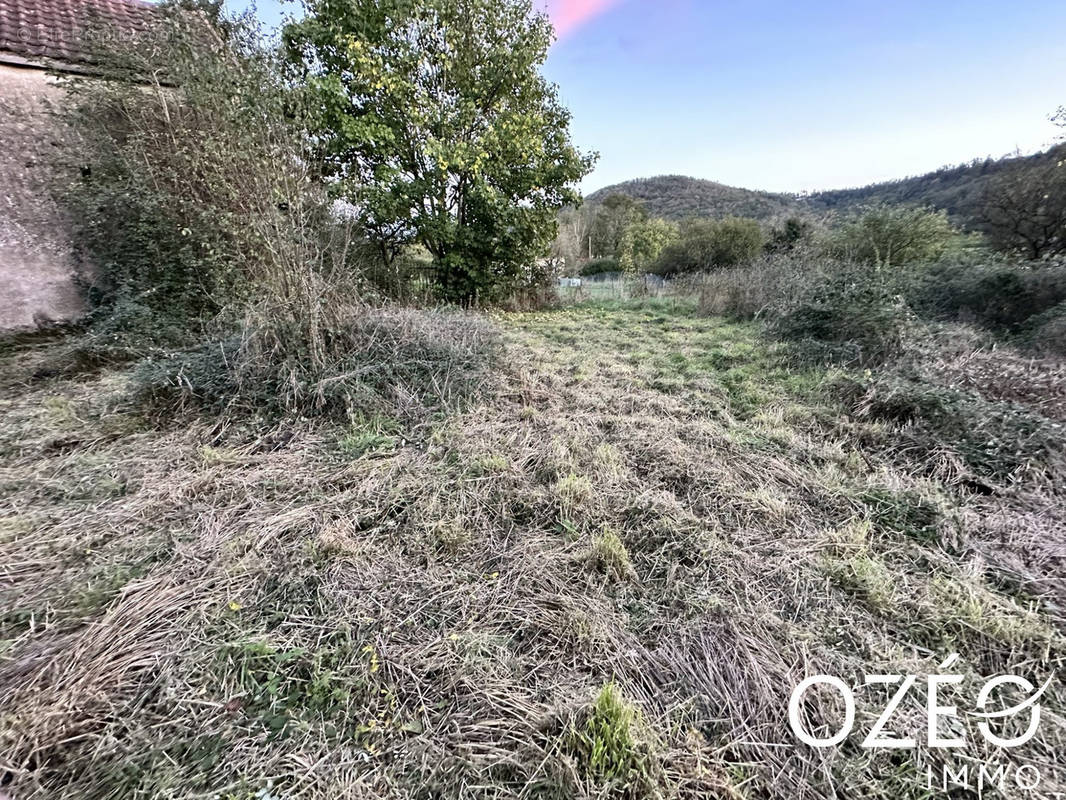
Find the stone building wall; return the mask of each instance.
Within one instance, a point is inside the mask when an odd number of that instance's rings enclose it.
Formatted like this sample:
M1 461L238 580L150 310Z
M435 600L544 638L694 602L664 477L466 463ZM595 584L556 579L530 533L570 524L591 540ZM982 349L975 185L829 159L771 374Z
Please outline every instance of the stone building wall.
M69 227L54 199L50 167L55 161L60 136L48 110L63 99L63 92L56 80L44 70L0 63L0 331L32 330L47 324L70 321L83 314L85 306L77 275L78 267Z

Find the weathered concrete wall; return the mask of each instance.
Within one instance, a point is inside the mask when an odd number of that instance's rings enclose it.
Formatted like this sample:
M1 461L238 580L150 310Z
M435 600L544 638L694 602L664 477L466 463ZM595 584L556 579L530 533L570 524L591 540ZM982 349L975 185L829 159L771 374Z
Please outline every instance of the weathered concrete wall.
M48 113L49 104L62 101L63 93L52 77L42 70L0 64L0 331L29 330L48 323L68 321L82 315L85 305L75 277L77 265L69 228L53 199L49 167L55 156L58 145L58 135Z

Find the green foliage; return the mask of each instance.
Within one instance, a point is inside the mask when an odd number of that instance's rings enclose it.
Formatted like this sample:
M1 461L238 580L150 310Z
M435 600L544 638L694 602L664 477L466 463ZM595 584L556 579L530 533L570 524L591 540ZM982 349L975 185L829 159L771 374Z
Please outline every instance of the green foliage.
M1041 354L1062 356L1066 354L1066 302L1062 302L1050 309L1029 319L1019 337L1022 344Z
M762 252L766 239L762 227L753 219L727 218L723 220L693 220L682 224L680 239L665 248L655 264L653 271L661 275L691 272L701 272L734 267L753 260Z
M376 414L368 415L357 413L352 415L352 420L349 429L338 442L341 452L351 458L359 458L369 454L386 453L395 449L398 441L397 436L400 427L396 420Z
M827 574L837 585L861 598L874 610L884 614L890 613L894 607L894 577L883 562L874 556L863 553L827 558L825 565Z
M583 276L590 276L623 271L620 263L615 258L599 258L587 262L581 267L580 274Z
M1017 167L1004 170L987 184L976 214L978 225L992 245L1001 251L1018 255L1033 260L1066 253L1066 166L1061 162L1049 162L1036 167L1025 168Z
M586 774L599 784L613 784L641 797L653 794L655 781L652 772L653 762L647 747L640 739L641 720L638 712L622 695L616 684L612 682L605 685L597 695L583 724L572 729L569 738L570 747L577 753Z
M770 238L766 246L767 251L771 253L790 253L811 238L813 231L813 226L809 221L796 217L788 217L780 227L775 226L771 231Z
M665 248L677 239L679 231L676 224L660 219L651 219L644 222L632 223L624 232L619 248L618 261L624 271L633 274L641 274L651 269Z
M623 237L630 224L647 222L648 216L643 203L626 195L617 193L609 195L593 208L589 233L593 255L603 258L618 258Z
M896 490L880 487L872 487L861 492L861 498L869 511L873 522L878 531L903 535L928 544L936 542L942 514L939 506L927 497L913 490Z
M881 270L869 266L833 265L829 270L811 276L807 283L792 289L792 294L778 299L777 317L770 323L778 335L797 344L799 354L816 360L874 365L896 358L903 353L907 337L913 325L913 315L901 297L896 283Z
M282 647L267 639L250 639L225 644L217 655L217 670L235 685L231 689L240 697L244 712L254 718L268 730L272 738L283 738L295 727L330 720L329 731L350 738L357 734L357 717L349 711L352 703L361 701L370 688L376 668L366 652L361 652L346 632L331 632L315 651L302 647Z
M944 213L903 206L892 207L883 206L869 209L848 218L828 235L823 247L829 255L855 262L884 267L905 265L920 262L932 262L941 257L956 234Z
M198 334L202 322L251 297L276 292L280 303L292 301L293 273L313 269L323 272L338 266L325 258L325 243L335 232L325 195L313 181L313 160L304 148L299 97L282 81L274 59L261 45L260 30L248 20L221 20L213 6L200 4L195 15L167 5L161 12L157 34L135 42L125 40L104 58L112 80L74 80L66 84L70 95L58 113L73 132L61 171L73 177L62 193L87 260L96 267L98 279L91 288L95 354L100 358L145 352L153 342L180 342ZM132 74L148 84L126 80Z
M921 448L930 450L947 449L955 451L976 475L987 478L1008 479L1024 470L1062 471L1063 465L1061 438L1055 425L1021 407L1004 402L986 400L978 395L946 387L933 386L918 379L890 375L879 377L872 376L840 383L836 390L860 417L906 426Z
M416 239L434 256L440 293L447 300L497 299L546 276L532 273L529 267L547 254L557 229L556 212L579 199L572 185L591 169L592 158L580 155L568 140L569 112L558 102L557 89L539 74L553 37L551 23L526 0L356 0L346 3L310 0L305 18L285 28L283 39L290 60L308 83L318 111L312 132L324 151L327 171L338 194L358 208L364 227L388 248Z
M978 323L994 331L1011 332L1020 330L1034 316L1046 313L1066 300L1066 265L1049 264L1030 268L992 259L983 259L979 261L953 260L915 270L908 280L907 293L908 299L917 311L938 318Z

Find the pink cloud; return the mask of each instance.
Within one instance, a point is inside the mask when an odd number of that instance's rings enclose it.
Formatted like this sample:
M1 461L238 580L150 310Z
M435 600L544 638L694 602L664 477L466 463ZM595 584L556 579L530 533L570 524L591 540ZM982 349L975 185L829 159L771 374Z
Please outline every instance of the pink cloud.
M550 0L547 4L549 15L554 25L559 38L563 38L584 24L603 13L620 0Z

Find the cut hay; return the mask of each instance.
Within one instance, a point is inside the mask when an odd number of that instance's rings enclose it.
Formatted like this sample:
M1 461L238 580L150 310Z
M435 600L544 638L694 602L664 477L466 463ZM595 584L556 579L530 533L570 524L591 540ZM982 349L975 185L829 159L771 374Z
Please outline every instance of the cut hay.
M16 798L641 798L913 796L945 754L923 747L894 761L850 743L820 751L798 746L786 722L789 692L804 676L825 672L859 686L865 673L929 674L953 651L968 678L1011 670L1035 677L1061 673L1065 651L1061 615L1061 496L1046 484L1021 484L993 499L959 493L898 453L868 445L878 424L846 419L800 374L784 370L751 328L655 308L587 309L500 318L507 365L493 392L468 395L445 413L395 421L308 419L261 427L191 417L181 425L148 424L124 399L125 372L11 387L2 399L0 585L5 601L0 658L0 770L5 791ZM1005 761L1062 768L1064 687L1055 685L1043 699L1048 724L1025 750L998 754ZM834 725L840 711L833 693L808 694L804 715L814 729ZM390 439L388 446L352 447L353 428ZM866 731L882 698L864 696L857 712ZM36 355L22 352L3 366L28 375ZM903 723L920 726L918 698L901 709ZM395 338L379 346L403 353Z

